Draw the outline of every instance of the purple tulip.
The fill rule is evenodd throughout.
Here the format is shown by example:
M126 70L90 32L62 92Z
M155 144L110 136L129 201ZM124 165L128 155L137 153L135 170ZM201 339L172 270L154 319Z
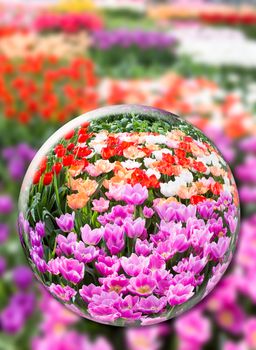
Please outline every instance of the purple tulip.
M226 253L229 247L230 243L230 237L220 237L217 243L215 242L210 243L210 244L206 249L206 253L208 253L209 252L211 256L215 259L221 259Z
M114 274L116 272L118 272L121 266L119 259L115 256L112 257L108 256L101 256L101 254L98 258L97 262L95 264L96 268L101 275L106 276Z
M35 297L33 293L26 294L24 293L17 293L10 298L9 305L1 312L0 316L0 320L1 326L4 332L11 334L17 333L21 331L25 323L27 318L31 316L32 312L34 311L35 303Z
M23 159L21 158L13 157L15 158L10 159L8 163L8 171L10 175L10 176L13 180L18 181L22 178L25 172L25 164Z
M83 242L87 244L88 245L97 245L101 240L103 236L104 232L105 231L101 228L92 230L88 224L85 224L81 229L81 234Z
M40 221L36 223L36 231L38 235L42 238L45 236L45 223L41 221Z
M3 159L7 160L13 157L14 155L15 157L16 151L14 147L6 147L6 149L5 147L1 153L3 158Z
M172 285L169 288L167 295L168 303L172 306L178 305L184 303L190 299L194 294L194 288L193 286L188 284L189 285L184 286L183 284L179 283L178 284Z
M69 286L64 286L53 284L51 284L49 288L49 290L52 294L60 299L65 302L69 302L77 293L74 289Z
M58 245L57 248L61 252L66 255L70 255L73 254L74 251L77 243L77 234L76 234L72 232L70 233L69 233L67 237L64 236L59 234L56 238L56 241Z
M4 257L0 256L0 277L2 277L6 270L6 265L7 267L6 261Z
M99 279L99 280L103 287L103 290L106 291L110 292L113 291L119 294L122 293L126 292L129 281L124 275L119 275L115 274L117 275L108 276L104 278Z
M60 272L64 278L74 284L75 284L79 283L84 277L85 268L84 270L84 264L75 259L70 259L64 258L60 260L59 270Z
M166 297L158 298L156 296L152 295L146 298L141 298L137 306L139 311L140 311L147 314L158 313L162 311L166 307L167 303L167 299Z
M130 219L126 219L123 226L124 230L128 237L133 239L138 238L143 234L145 233L145 219L139 218L138 218L135 220L133 220L129 218Z
M14 334L19 332L23 328L25 321L25 317L23 313L18 310L17 309L14 305L9 305L1 312L0 317L1 328L8 334Z
M122 267L124 269L125 273L129 275L130 276L135 277L139 275L141 273L145 271L149 264L149 258L147 258L143 256L137 256L136 254L132 254L129 258L123 256L121 259L120 258Z
M31 258L37 268L41 273L45 273L47 270L47 265L44 259L41 258L38 254L34 248L32 248L30 252Z
M19 214L18 223L19 233L22 238L22 236L23 234L28 235L31 229L29 223L24 217L23 213L22 212Z
M103 290L102 287L95 286L94 284L91 284L87 286L85 285L82 286L82 289L79 290L79 293L84 301L87 303L91 302L92 299L94 295L100 295Z
M125 219L128 218L132 218L134 210L134 206L130 205L125 206L117 205L112 208L110 213L107 213L103 215L98 217L98 221L103 225L105 225L108 223L112 223L122 226Z
M142 296L147 296L151 295L156 287L156 282L152 277L151 275L146 275L142 273L136 277L132 277L130 280L130 284L128 287L129 291L137 295Z
M179 337L182 342L187 341L188 345L187 349L202 349L203 345L207 343L207 342L211 337L211 325L209 319L203 315L200 309L194 309L191 311L186 313L178 318L175 323L175 329Z
M165 240L167 241L161 242L159 243L155 251L158 254L166 261L170 260L174 255L175 255L176 251L173 247L173 245L171 241L169 240Z
M148 191L146 187L138 183L134 186L133 186L129 184L125 185L124 188L122 195L122 200L123 200L128 204L136 205L140 205L144 203L144 202L148 197Z
M99 48L102 50L108 50L112 48L117 46L125 48L128 48L134 45L143 50L150 49L156 49L160 50L171 47L176 44L176 39L172 36L165 33L158 32L154 32L138 30L117 29L109 31L104 30L98 31L94 33L94 41L93 45L97 48Z
M36 302L36 299L34 293L20 292L18 292L11 297L10 301L10 305L15 306L18 313L18 309L21 310L21 311L26 318L30 316L33 313Z
M153 243L151 243L146 240L143 241L139 239L137 239L135 245L135 253L138 255L142 255L146 257L147 256L152 252L153 247Z
M138 304L139 298L140 297L136 296L127 295L124 299L120 300L120 303L118 303L118 310L121 314L121 317L125 319L132 320L136 320L141 319L142 312L138 312Z
M62 215L58 218L56 218L56 222L60 229L64 232L69 232L73 230L74 228L74 224L75 214L74 212L71 214L67 213L67 214Z
M99 254L99 250L98 250L93 246L85 247L84 243L81 240L76 246L74 252L74 257L80 262L87 264L91 262L97 258Z
M236 231L237 226L238 222L238 219L232 215L226 215L226 212L225 215L225 219L227 222L229 226L230 231L233 235Z
M198 212L204 220L209 220L214 212L214 210L215 203L216 202L207 200L202 202L197 205Z
M31 269L26 266L19 266L15 268L13 272L13 280L16 286L21 289L25 289L29 287L31 284L33 280L33 275L31 271Z
M61 260L64 258L62 257L57 257L56 259L52 259L48 261L47 266L47 270L51 273L55 275L58 275L60 272L59 268L60 266Z
M181 222L179 221L186 222L189 218L194 218L196 215L196 206L192 205L185 206L185 205L176 202L172 202L170 203L166 203L154 206L157 212L161 219L167 222L174 221Z
M20 157L21 157L25 160L29 162L33 159L36 153L36 151L27 144L25 143L21 143L17 146L16 151Z
M124 248L125 246L125 242L123 229L119 226L115 224L108 224L105 226L104 237L107 247L112 255L120 253Z
M0 195L0 214L8 214L13 210L14 206L12 199L9 195Z
M154 214L155 213L153 209L146 206L143 208L143 214L145 218L151 218Z
M201 258L198 256L193 256L191 253L189 257L190 258L183 258L177 265L173 267L173 270L178 273L187 272L187 271L191 272L196 275L197 274L198 274L203 270L206 265L207 261L207 257Z
M121 315L117 308L118 308L118 304L120 303L120 297L117 293L113 292L105 292L103 291L100 295L96 294L92 297L92 301L89 303L88 307L88 311L89 313L95 320L103 322L110 322L114 321L120 317Z
M242 185L239 190L240 198L243 203L248 204L254 204L256 201L256 188L252 187L254 186Z
M38 247L42 245L41 238L36 231L31 230L29 234L30 235L30 239L31 245L32 247L36 246Z
M148 267L152 272L155 271L165 270L166 268L166 264L164 259L159 255L151 255L149 258L149 263Z
M1 223L0 224L0 244L1 244L5 243L9 236L9 229L8 225Z

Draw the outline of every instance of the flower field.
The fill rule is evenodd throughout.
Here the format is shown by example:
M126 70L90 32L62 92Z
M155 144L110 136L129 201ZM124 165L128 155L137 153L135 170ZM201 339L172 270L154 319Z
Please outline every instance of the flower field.
M255 9L245 5L240 10L234 6L207 5L202 1L198 1L197 12L183 1L177 1L175 6L148 5L146 1L73 1L52 2L47 5L15 8L5 4L0 5L0 264L0 349L7 350L83 349L110 350L172 350L251 350L256 349L256 227L256 178L254 170L256 163L256 138L255 117L256 107L255 64L256 58ZM241 205L241 218L238 245L230 267L215 289L200 303L189 311L174 319L160 324L138 328L118 328L83 319L73 312L75 304L70 305L69 310L53 299L47 291L35 281L20 244L17 226L19 190L26 170L38 149L60 126L81 114L100 107L116 104L141 104L164 109L178 115L204 132L216 145L231 168L238 187ZM110 278L107 270L121 264L125 273L117 277L123 289L127 288L127 279L132 280L130 291L134 299L141 298L137 313L141 313L145 319L154 310L160 311L177 303L174 286L165 298L151 280L152 296L138 294L138 284L143 282L131 271L124 247L123 234L116 223L112 222L111 210L118 207L118 194L111 191L111 183L119 179L111 177L106 167L110 165L112 147L106 147L104 152L84 165L91 177L104 177L106 182L101 197L93 198L92 218L99 215L106 230L104 234L99 230L97 241L91 242L90 227L81 225L82 242L74 253L78 261L76 277L67 274L68 267L61 255L67 255L74 237L64 233L72 231L74 218L61 216L63 210L56 212L55 230L58 234L57 244L62 260L59 267L61 273L72 284L64 292L58 284L59 274L54 275L54 263L48 262L58 256L47 257L48 268L52 265L53 281L48 286L51 293L66 299L76 293L87 302L91 318L105 320L98 305L90 299L91 290L78 288L74 279L83 273L83 258L100 272L105 291L116 281ZM150 206L150 193L161 192L163 197L174 195L157 177L165 178L164 167L157 163L150 171L143 165L129 178L130 165L134 168L138 160L123 143L118 157L119 167L128 175L127 188L123 198L128 215L124 229L132 251L141 256L137 268L146 261L151 249L162 251L163 245L153 246L142 238L144 229L150 229L151 215L164 215L164 209ZM78 171L71 182L66 202L72 213L80 204L84 207L89 198L74 191L81 163L69 163L72 150L62 155L64 145L51 152L57 152L71 175ZM63 174L63 163L50 164L34 178L34 187L43 186L50 189L57 174ZM36 235L27 244L30 248L37 247L31 257L42 276L46 268ZM136 224L141 232L141 237L134 237L133 223L129 218L129 206L140 206L144 213L136 213ZM149 171L143 179L143 186L137 188L139 203L134 203L132 188L140 170ZM205 193L188 194L183 187L179 193L184 203L192 198L192 205L203 206L197 198ZM105 244L113 256L119 254L120 261L106 262L107 257L97 255ZM121 313L136 319L119 301L119 309L115 310L117 319ZM227 237L222 237L222 251L211 249L219 259L224 251ZM40 217L35 223L30 219L30 225L35 224L43 237L44 229L40 224ZM217 187L209 184L212 197L216 196ZM137 152L145 152L150 160L150 151L142 146ZM89 148L95 150L95 142L86 140ZM181 262L176 268L178 275L183 267ZM87 242L92 244L89 250L83 245ZM88 135L80 131L81 140ZM49 242L50 249L54 250L54 242ZM115 132L123 132L117 124ZM187 295L194 292L187 287ZM97 132L97 124L91 126ZM104 194L108 190L110 199ZM111 229L115 232L115 242ZM103 300L95 298L101 304Z

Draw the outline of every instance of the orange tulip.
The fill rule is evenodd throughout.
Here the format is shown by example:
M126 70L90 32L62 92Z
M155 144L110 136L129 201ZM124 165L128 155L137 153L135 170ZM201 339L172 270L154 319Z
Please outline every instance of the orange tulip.
M74 210L83 208L87 203L89 199L85 192L77 192L79 193L72 194L67 196L67 202L69 207Z

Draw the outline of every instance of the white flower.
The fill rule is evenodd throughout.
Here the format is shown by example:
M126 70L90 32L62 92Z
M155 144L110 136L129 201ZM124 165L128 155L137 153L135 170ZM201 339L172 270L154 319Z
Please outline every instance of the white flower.
M189 184L193 182L193 175L188 169L184 169L179 176L181 182L184 182L185 184Z
M90 140L89 146L95 150L95 153L101 153L102 149L106 146L104 142L108 137L108 134L105 132L101 132L96 135L96 136L91 142Z
M173 181L171 181L167 183L160 183L160 192L166 197L171 197L175 195L177 190L177 184Z
M205 166L206 165L210 165L212 164L213 166L220 167L219 158L215 153L212 153L208 156L204 156L200 157L199 156L197 160L203 162Z
M135 0L137 1L131 0L94 0L96 6L100 8L111 9L115 9L113 10L120 9L131 9L134 11L141 12L145 11L146 7L146 0Z
M96 153L100 154L102 150L105 146L104 144L98 143L100 144L96 144L92 146L95 151L95 153Z
M229 66L231 65L241 67L243 66L251 68L256 66L255 56L256 54L256 44L254 40L248 38L239 30L220 28L213 28L200 26L196 28L178 28L171 32L179 41L178 55L189 55L194 62L218 66ZM214 47L214 50L210 49Z
M170 181L167 183L160 183L160 192L166 197L171 197L176 195L180 187L180 186L185 185L184 181L178 177L176 177L175 181Z
M121 163L124 168L129 169L139 168L142 164L138 162L131 160L127 160L123 162L121 162Z
M92 142L101 142L107 140L108 136L108 134L104 131L102 132L100 132L97 134L96 135Z
M151 144L166 144L167 140L166 136L162 135L148 135L147 137L146 135L145 141L146 139L146 143Z
M157 179L160 179L161 175L162 174L158 171L153 169L149 169L146 171L146 175L149 177L153 175L155 175Z

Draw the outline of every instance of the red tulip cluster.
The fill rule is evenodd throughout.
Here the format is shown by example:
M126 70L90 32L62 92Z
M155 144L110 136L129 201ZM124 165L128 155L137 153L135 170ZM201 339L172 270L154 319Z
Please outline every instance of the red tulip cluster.
M86 168L86 166L89 164L86 158L92 151L87 147L75 146L74 142L69 142L65 148L62 144L57 144L54 149L54 152L57 158L57 160L53 165L49 167L47 157L43 158L39 168L36 172L33 179L33 184L38 184L41 180L44 186L48 186L53 182L54 174L57 175L59 174L63 167L69 168L69 171L74 173L80 170L80 171ZM87 132L88 125L85 123L79 131L77 141L81 143L85 142L91 138L92 134ZM72 139L75 133L72 129L65 137L65 140L68 141Z
M245 13L239 12L235 11L237 12L230 12L226 13L218 12L201 12L200 17L201 21L212 24L216 24L237 25L255 25L256 23L256 13Z
M27 123L36 116L46 120L53 119L51 120L63 121L69 118L73 115L78 115L83 112L98 107L98 95L93 89L97 81L94 71L94 67L91 61L85 58L77 58L72 61L67 63L59 60L54 57L28 57L18 63L10 60L4 57L0 57L0 103L2 114L11 119L16 119L23 123Z

